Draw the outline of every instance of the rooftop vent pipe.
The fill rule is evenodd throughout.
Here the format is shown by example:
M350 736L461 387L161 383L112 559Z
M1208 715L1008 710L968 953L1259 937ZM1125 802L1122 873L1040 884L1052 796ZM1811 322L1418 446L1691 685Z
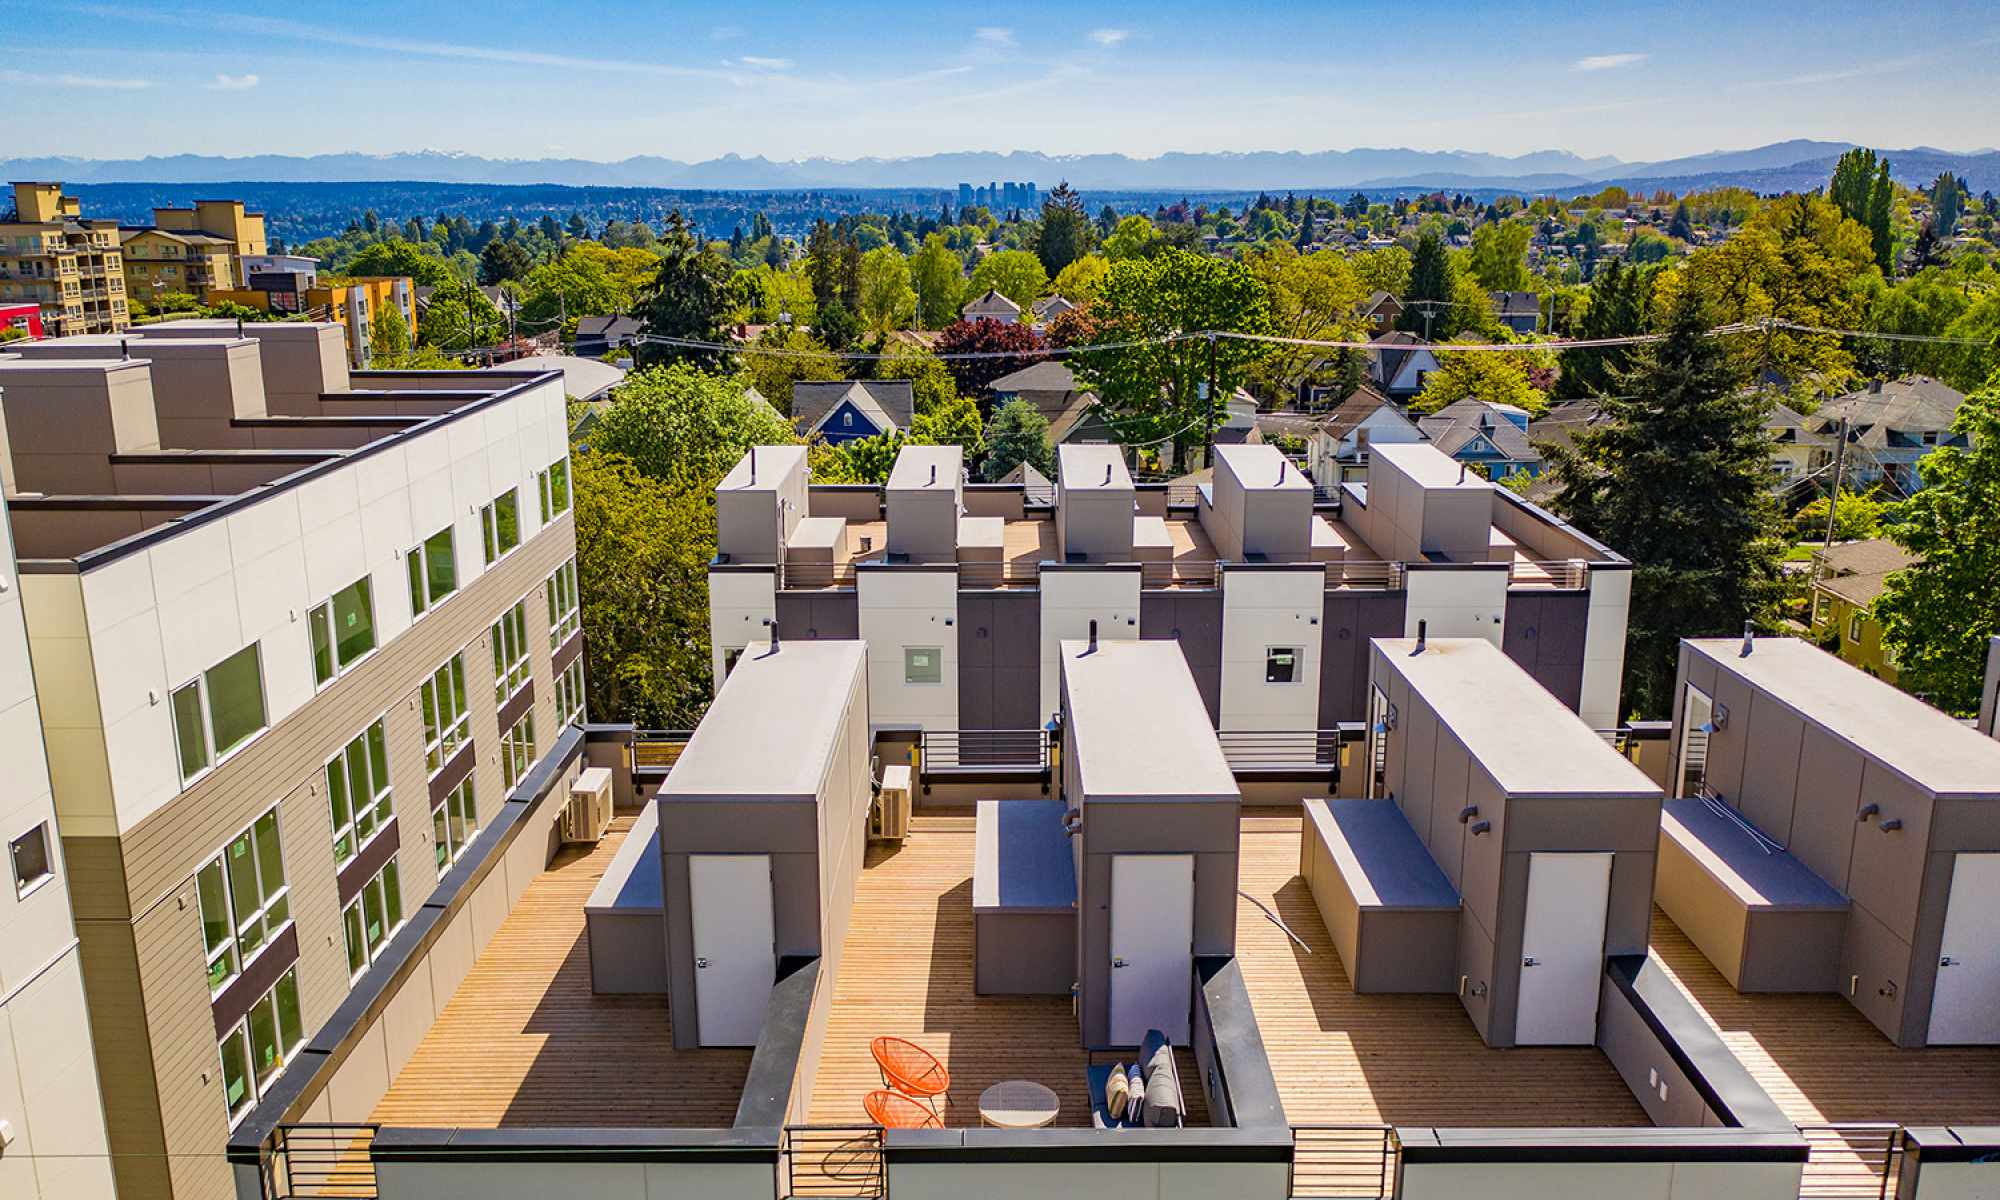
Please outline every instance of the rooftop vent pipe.
M937 467L934 462L930 467L929 485L934 487L937 482Z
M1103 486L1110 486L1113 478L1113 466L1107 462Z
M1459 465L1459 473L1457 483L1461 484L1465 482L1469 464L1461 462Z
M1740 657L1747 657L1751 655L1754 648L1753 627L1752 622L1746 620L1744 624L1743 640L1740 652Z
M121 360L129 360L130 356L129 349L129 339L121 339Z
M749 450L749 483L754 485L756 481L756 447L753 445Z
M781 648L781 639L779 622L772 618L766 618L763 623L770 629L770 653L776 654Z
M1280 471L1278 478L1278 484L1282 485L1285 481L1289 460L1281 458Z
M1088 626L1088 646L1087 653L1093 653L1097 650L1098 628L1098 622L1094 619L1090 619Z
M1418 625L1416 646L1413 653L1420 654L1424 652L1427 647L1427 620L1420 619Z

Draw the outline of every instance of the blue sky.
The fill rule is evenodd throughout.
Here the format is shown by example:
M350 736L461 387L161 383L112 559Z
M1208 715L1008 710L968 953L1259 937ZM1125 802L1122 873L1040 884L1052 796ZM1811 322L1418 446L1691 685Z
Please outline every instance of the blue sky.
M1983 3L1416 4L1104 3L958 5L890 0L869 4L692 4L670 0L358 0L316 5L238 0L0 1L0 155L297 154L435 149L505 157L622 158L639 152L693 160L732 152L776 158L898 156L962 149L1124 153L1387 146L1517 153L1548 147L1646 160L1802 137L1970 149L2000 144L2000 10Z

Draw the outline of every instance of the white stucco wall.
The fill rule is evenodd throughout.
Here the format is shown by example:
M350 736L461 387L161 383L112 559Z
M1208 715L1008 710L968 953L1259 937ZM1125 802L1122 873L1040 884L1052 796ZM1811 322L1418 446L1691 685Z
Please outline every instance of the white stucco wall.
M932 731L958 729L959 701L959 671L956 570L889 568L858 571L858 627L861 638L867 643L870 719L875 724L914 723ZM914 647L939 649L943 661L939 683L906 683L905 649Z
M776 574L774 570L727 570L711 572L709 577L712 665L715 687L719 689L724 678L725 651L741 649L753 641L768 641L770 634L765 622L776 620Z
M1621 690L1631 591L1632 571L1593 569L1588 574L1589 597L1578 715L1595 729L1610 729L1621 723Z
M1040 712L1053 713L1058 708L1060 676L1059 648L1062 640L1088 638L1090 620L1098 621L1098 637L1103 640L1138 640L1141 572L1134 566L1108 566L1077 569L1045 570L1040 575L1041 615L1040 640Z
M1286 568L1224 568L1222 648L1219 724L1223 730L1309 730L1317 727L1321 666L1321 619L1324 609L1325 569L1316 563ZM1299 656L1292 683L1266 683L1266 653L1272 647L1297 647Z
M1418 621L1426 621L1429 637L1481 637L1498 647L1503 645L1508 570L1504 564L1477 568L1457 567L1432 569L1414 563L1407 569L1407 599L1404 637L1417 637Z

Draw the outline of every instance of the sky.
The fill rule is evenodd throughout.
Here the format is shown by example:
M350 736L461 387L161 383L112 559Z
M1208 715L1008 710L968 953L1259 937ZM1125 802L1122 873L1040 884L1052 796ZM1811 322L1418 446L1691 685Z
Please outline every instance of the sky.
M1970 151L2000 144L2000 7L1987 3L1547 3L1513 0L1448 3L1103 3L954 5L920 1L693 4L671 0L354 0L318 5L231 0L0 0L0 156L139 157L143 155L443 151L520 158L893 157L962 150L1155 155L1168 151L1317 150L1391 146L1513 154L1548 148L1641 161L1804 138Z

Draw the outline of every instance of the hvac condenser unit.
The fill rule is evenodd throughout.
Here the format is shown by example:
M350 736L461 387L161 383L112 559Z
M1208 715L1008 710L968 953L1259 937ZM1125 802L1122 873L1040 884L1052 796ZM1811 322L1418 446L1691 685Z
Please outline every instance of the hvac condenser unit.
M870 836L875 840L900 842L908 836L911 812L911 768L906 763L885 767L882 772L882 784L872 812Z
M591 767L580 772L570 791L570 795L562 816L561 840L565 843L596 843L601 839L612 819L613 805L610 770L604 767Z

